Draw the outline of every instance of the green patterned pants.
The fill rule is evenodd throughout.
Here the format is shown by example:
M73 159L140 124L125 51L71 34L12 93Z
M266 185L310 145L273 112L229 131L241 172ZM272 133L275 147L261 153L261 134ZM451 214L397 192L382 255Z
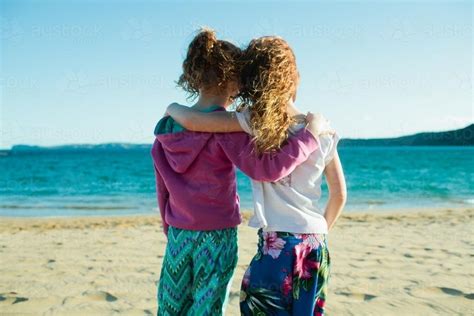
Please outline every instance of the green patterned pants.
M238 260L237 228L231 228L220 230L200 231L185 230L169 226L168 241L158 286L158 315L223 315L230 288L230 282Z

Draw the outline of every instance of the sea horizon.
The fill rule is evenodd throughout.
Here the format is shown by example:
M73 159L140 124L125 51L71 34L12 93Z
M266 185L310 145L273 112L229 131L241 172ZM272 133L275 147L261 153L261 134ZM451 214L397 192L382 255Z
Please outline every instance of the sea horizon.
M341 137L338 147L355 146L359 147L370 146L444 146L474 146L474 124L471 123L462 128L439 131L425 131L412 134L391 137L377 138L361 138ZM70 143L50 145L15 144L7 148L0 148L0 153L10 153L20 151L67 150L84 150L95 149L112 150L110 149L124 150L151 147L151 143L117 142L108 142L92 143L85 142L81 143Z

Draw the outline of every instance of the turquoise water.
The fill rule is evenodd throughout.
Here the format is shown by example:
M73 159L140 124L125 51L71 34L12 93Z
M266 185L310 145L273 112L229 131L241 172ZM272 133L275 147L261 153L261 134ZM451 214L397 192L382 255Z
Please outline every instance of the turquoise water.
M71 152L51 152L21 153L0 157L0 216L64 216L149 214L157 212L152 162L148 150L131 150L122 152L101 152L97 151ZM345 172L348 189L348 200L346 210L384 209L438 206L468 206L474 204L474 147L341 147L339 151ZM250 181L243 174L238 173L238 181L242 208L252 208ZM323 186L323 202L327 197L327 187Z

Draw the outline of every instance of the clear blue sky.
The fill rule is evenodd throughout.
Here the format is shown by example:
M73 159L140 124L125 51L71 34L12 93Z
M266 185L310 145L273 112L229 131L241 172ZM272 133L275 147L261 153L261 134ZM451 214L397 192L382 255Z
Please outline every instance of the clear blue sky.
M473 48L472 39L472 2L435 1L399 2L302 2L298 3L238 2L74 1L11 1L1 0L1 78L0 148L8 148L14 144L53 145L71 143L131 142L151 143L154 125L171 101L186 103L185 94L176 87L174 82L179 76L184 53L194 31L200 26L209 26L217 30L220 38L229 39L243 46L252 38L264 35L281 35L292 45L297 57L301 78L297 104L303 110L324 113L343 137L391 137L422 131L438 131L459 128L473 122L472 67Z

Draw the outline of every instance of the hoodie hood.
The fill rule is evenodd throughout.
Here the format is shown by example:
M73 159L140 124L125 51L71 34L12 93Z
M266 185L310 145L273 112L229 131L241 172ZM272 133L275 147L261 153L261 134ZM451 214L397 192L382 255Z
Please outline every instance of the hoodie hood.
M209 140L214 135L211 133L201 133L188 131L178 123L171 116L166 116L157 123L154 133L156 138L161 144L166 158L170 167L177 173L185 173L193 163L206 146ZM220 107L211 107L207 112L218 110L226 110Z

